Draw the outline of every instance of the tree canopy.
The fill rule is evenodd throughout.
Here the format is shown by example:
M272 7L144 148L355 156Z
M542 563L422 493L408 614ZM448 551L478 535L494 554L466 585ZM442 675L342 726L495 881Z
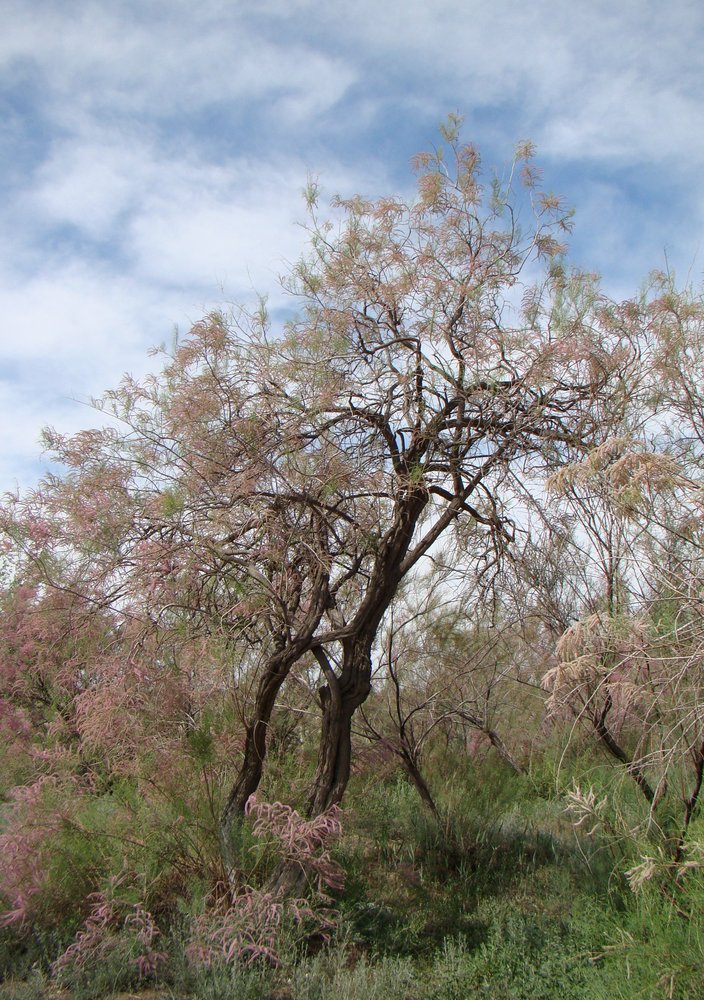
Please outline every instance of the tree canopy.
M415 198L337 199L325 216L314 184L307 191L309 241L305 254L284 279L292 304L285 322L269 316L265 304L207 316L142 380L127 378L95 404L105 426L69 436L48 429L46 446L63 471L46 476L34 491L8 498L1 512L8 575L3 596L1 724L22 762L16 781L71 782L84 795L124 778L175 791L194 759L216 766L196 792L210 802L223 869L235 879L237 827L259 788L278 717L294 710L313 717L317 744L305 805L310 823L342 802L353 764L354 726L376 683L389 694L389 721L365 714L366 737L392 748L434 813L439 814L420 767L423 747L431 732L463 725L485 736L516 773L525 767L494 725L492 691L507 675L548 690L548 712L587 721L611 757L626 767L654 809L665 791L668 762L692 758L695 782L682 796L688 825L702 782L704 746L699 670L700 476L704 421L700 383L702 301L661 274L634 300L617 304L604 295L595 276L570 269L565 252L572 217L558 198L542 189L529 145L520 147L506 177L484 178L477 150L460 142L457 122L450 122L436 151L415 158ZM14 868L14 914L27 912L30 854ZM306 693L294 709L296 685Z

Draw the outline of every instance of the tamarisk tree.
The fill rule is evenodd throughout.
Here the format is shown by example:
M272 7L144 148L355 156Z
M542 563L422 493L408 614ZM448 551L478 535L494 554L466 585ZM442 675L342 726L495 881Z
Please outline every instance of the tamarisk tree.
M458 140L458 122L449 121L440 150L416 157L417 193L410 203L397 198L337 200L329 222L319 216L317 190L309 188L309 249L285 280L298 312L282 329L275 329L264 308L206 317L168 357L160 373L139 382L128 378L96 404L113 418L105 428L68 437L48 432L49 447L67 471L6 506L5 523L34 577L115 618L115 638L147 679L166 669L188 671L183 713L191 718L201 679L218 659L220 689L236 691L246 737L231 762L232 784L222 812L222 844L262 778L270 720L286 677L298 669L319 668L320 746L307 809L313 817L341 800L350 776L352 718L370 693L373 660L382 622L404 582L443 539L475 555L476 573L491 571L516 529L512 505L524 486L603 436L635 355L590 279L567 271L562 259L569 218L558 199L540 190L528 146L519 150L508 180L482 184L478 153Z

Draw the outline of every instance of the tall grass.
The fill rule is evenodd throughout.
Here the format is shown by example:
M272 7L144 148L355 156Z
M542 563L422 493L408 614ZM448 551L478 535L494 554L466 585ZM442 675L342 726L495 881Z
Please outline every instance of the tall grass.
M643 824L643 805L634 790L596 756L534 762L528 774L518 775L490 759L477 766L444 750L427 763L441 820L432 817L403 775L356 775L343 812L343 835L333 850L333 860L347 871L345 890L336 898L337 929L327 943L283 922L277 933L275 960L193 963L188 937L208 902L207 864L179 867L180 832L167 832L149 846L142 838L130 861L141 864L141 896L152 904L162 933L158 946L165 956L153 975L141 975L130 922L114 927L113 938L94 963L63 971L63 983L78 1000L149 986L162 998L200 997L275 1000L450 1000L482 995L497 1000L611 1000L652 997L700 1000L704 978L704 936L702 932L704 834L700 820L692 823L682 865L674 866L665 841ZM81 926L76 912L61 919L47 900L45 925L0 931L0 963L5 981L0 997L32 1000L51 996L51 967ZM66 827L59 843L66 866L62 884L58 860L47 891L57 882L64 901L79 896L101 865L112 872L119 862L110 837L87 845L75 827ZM237 846L243 876L255 883L271 873L273 858L245 824ZM600 823L576 825L568 807L574 785L591 789L600 809ZM109 803L85 805L80 824L105 828ZM138 903L133 884L120 899L125 913ZM138 833L142 822L137 800L130 809ZM187 832L189 846L199 830L195 819ZM188 858L207 849L193 841ZM170 880L158 867L170 858ZM643 857L655 859L643 869Z

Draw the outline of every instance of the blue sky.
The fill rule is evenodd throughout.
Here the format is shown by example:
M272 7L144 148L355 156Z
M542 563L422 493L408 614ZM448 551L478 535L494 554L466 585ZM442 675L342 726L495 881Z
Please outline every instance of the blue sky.
M634 293L650 270L668 260L683 281L701 282L704 260L701 238L704 215L704 7L699 0L532 0L197 0L0 0L0 491L31 485L41 470L38 439L43 424L76 431L97 419L84 404L127 372L140 373L155 363L146 352L215 306L268 293L274 308L281 299L277 278L302 248L303 186L312 171L327 193L411 193L409 158L435 141L438 123L452 110L465 115L464 137L477 143L487 169L504 167L518 139L534 139L547 184L577 209L572 259L602 274L608 292L621 298Z

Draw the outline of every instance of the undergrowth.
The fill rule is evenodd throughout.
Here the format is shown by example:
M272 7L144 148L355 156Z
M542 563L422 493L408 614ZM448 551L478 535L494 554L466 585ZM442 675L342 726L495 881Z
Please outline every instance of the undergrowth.
M0 998L48 999L58 984L79 1000L150 988L150 996L290 1000L456 1000L482 995L497 1000L602 1000L661 997L683 1000L700 999L704 970L704 943L701 930L704 883L698 850L701 830L693 823L685 868L674 874L653 845L651 862L642 861L649 842L621 837L619 823L634 822L641 803L626 792L600 827L575 824L568 783L537 772L516 776L497 762L467 773L445 761L445 776L433 789L441 808L441 823L426 811L411 785L395 773L378 782L359 775L351 786L342 817L342 834L336 842L319 841L325 856L317 863L313 837L310 858L318 871L332 876L324 919L318 916L314 895L300 902L303 924L275 908L259 943L253 946L247 908L265 905L263 895L220 900L220 911L212 909L207 880L195 874L179 883L179 896L165 905L165 875L154 879L155 859L143 854L143 877L113 881L113 896L95 894L91 910L57 919L56 909L46 905L44 923L0 930L0 961L4 977ZM250 820L237 836L242 875L252 882L248 893L264 893L284 851L294 852L295 814L285 810L259 811L267 837ZM73 880L83 884L96 869L96 856L78 846L64 881L65 898L71 898ZM608 774L595 765L588 773L595 803L608 789ZM218 950L219 926L231 928L235 961ZM108 933L91 949L90 931L102 920ZM196 926L203 932L200 959L193 943ZM60 842L67 852L77 836L75 829ZM285 851L280 839L284 828L290 832ZM216 923L221 910L230 922Z

